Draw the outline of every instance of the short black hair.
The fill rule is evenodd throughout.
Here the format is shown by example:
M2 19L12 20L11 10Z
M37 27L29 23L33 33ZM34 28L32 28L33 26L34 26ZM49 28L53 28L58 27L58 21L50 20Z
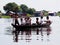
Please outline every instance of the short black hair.
M39 18L36 18L37 21Z
M41 16L41 19L43 19L43 16Z
M49 16L47 16L46 19L49 19Z

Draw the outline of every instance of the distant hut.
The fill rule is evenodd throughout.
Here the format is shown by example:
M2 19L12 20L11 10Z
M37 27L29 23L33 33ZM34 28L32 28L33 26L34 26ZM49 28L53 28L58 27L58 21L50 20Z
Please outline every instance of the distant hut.
M57 14L58 13L54 12L54 16L57 16Z
M43 16L44 15L42 11L36 11L35 13L34 11L34 16L38 17L39 16Z
M56 16L58 14L55 12L49 12L48 15L52 16Z
M20 16L22 17L26 17L27 15L27 13L21 13Z
M9 17L10 15L12 19L13 17L13 16L15 13L11 11L9 13Z
M34 16L38 17L39 15L40 17L40 11L36 11L35 13L34 11Z

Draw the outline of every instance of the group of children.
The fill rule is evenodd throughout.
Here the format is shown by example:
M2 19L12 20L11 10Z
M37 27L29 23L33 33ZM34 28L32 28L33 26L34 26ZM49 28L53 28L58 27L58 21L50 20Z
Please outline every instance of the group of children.
M31 25L31 21L30 17L25 17L23 21L23 18L20 18L21 24L22 25ZM24 20L25 22L26 23L23 22Z
M41 18L39 23L39 18L36 18L36 23L38 25L38 24L51 24L51 21L49 20L49 16L47 16L45 21L44 21L42 16L40 17ZM44 23L45 22L45 23Z
M41 18L39 22L39 18L36 18L36 23L35 24L39 25L40 24L44 24L42 23L45 22L45 25L46 24L51 24L51 21L49 20L49 16L47 16L45 21L44 21L43 21L43 17L41 15L40 19ZM20 18L21 24L22 25L32 25L31 22L31 18L29 17L25 17L23 21L23 18ZM18 18L16 16L15 21L15 25L18 24L19 26ZM26 23L23 22L24 20L25 22Z

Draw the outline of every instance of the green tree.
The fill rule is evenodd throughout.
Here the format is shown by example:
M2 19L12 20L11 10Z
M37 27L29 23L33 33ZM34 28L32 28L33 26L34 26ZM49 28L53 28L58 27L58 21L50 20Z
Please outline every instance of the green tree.
M20 11L20 9L17 4L13 2L14 3L9 3L4 6L3 8L6 12L10 12L11 11L16 12Z
M27 12L27 13L32 15L35 11L35 9L33 8L29 8Z
M21 4L20 7L21 8L23 13L27 13L28 9L28 8L25 4Z

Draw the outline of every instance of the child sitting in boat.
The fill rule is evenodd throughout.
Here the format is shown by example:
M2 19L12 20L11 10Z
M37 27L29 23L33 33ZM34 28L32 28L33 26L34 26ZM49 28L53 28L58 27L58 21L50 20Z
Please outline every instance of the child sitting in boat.
M28 18L25 18L25 24L27 25L31 25L31 21L30 17L26 17Z
M47 25L48 23L50 26L51 22L49 19L49 16L46 17L47 20L45 21Z
M41 16L40 23L41 24L43 24L43 16Z

